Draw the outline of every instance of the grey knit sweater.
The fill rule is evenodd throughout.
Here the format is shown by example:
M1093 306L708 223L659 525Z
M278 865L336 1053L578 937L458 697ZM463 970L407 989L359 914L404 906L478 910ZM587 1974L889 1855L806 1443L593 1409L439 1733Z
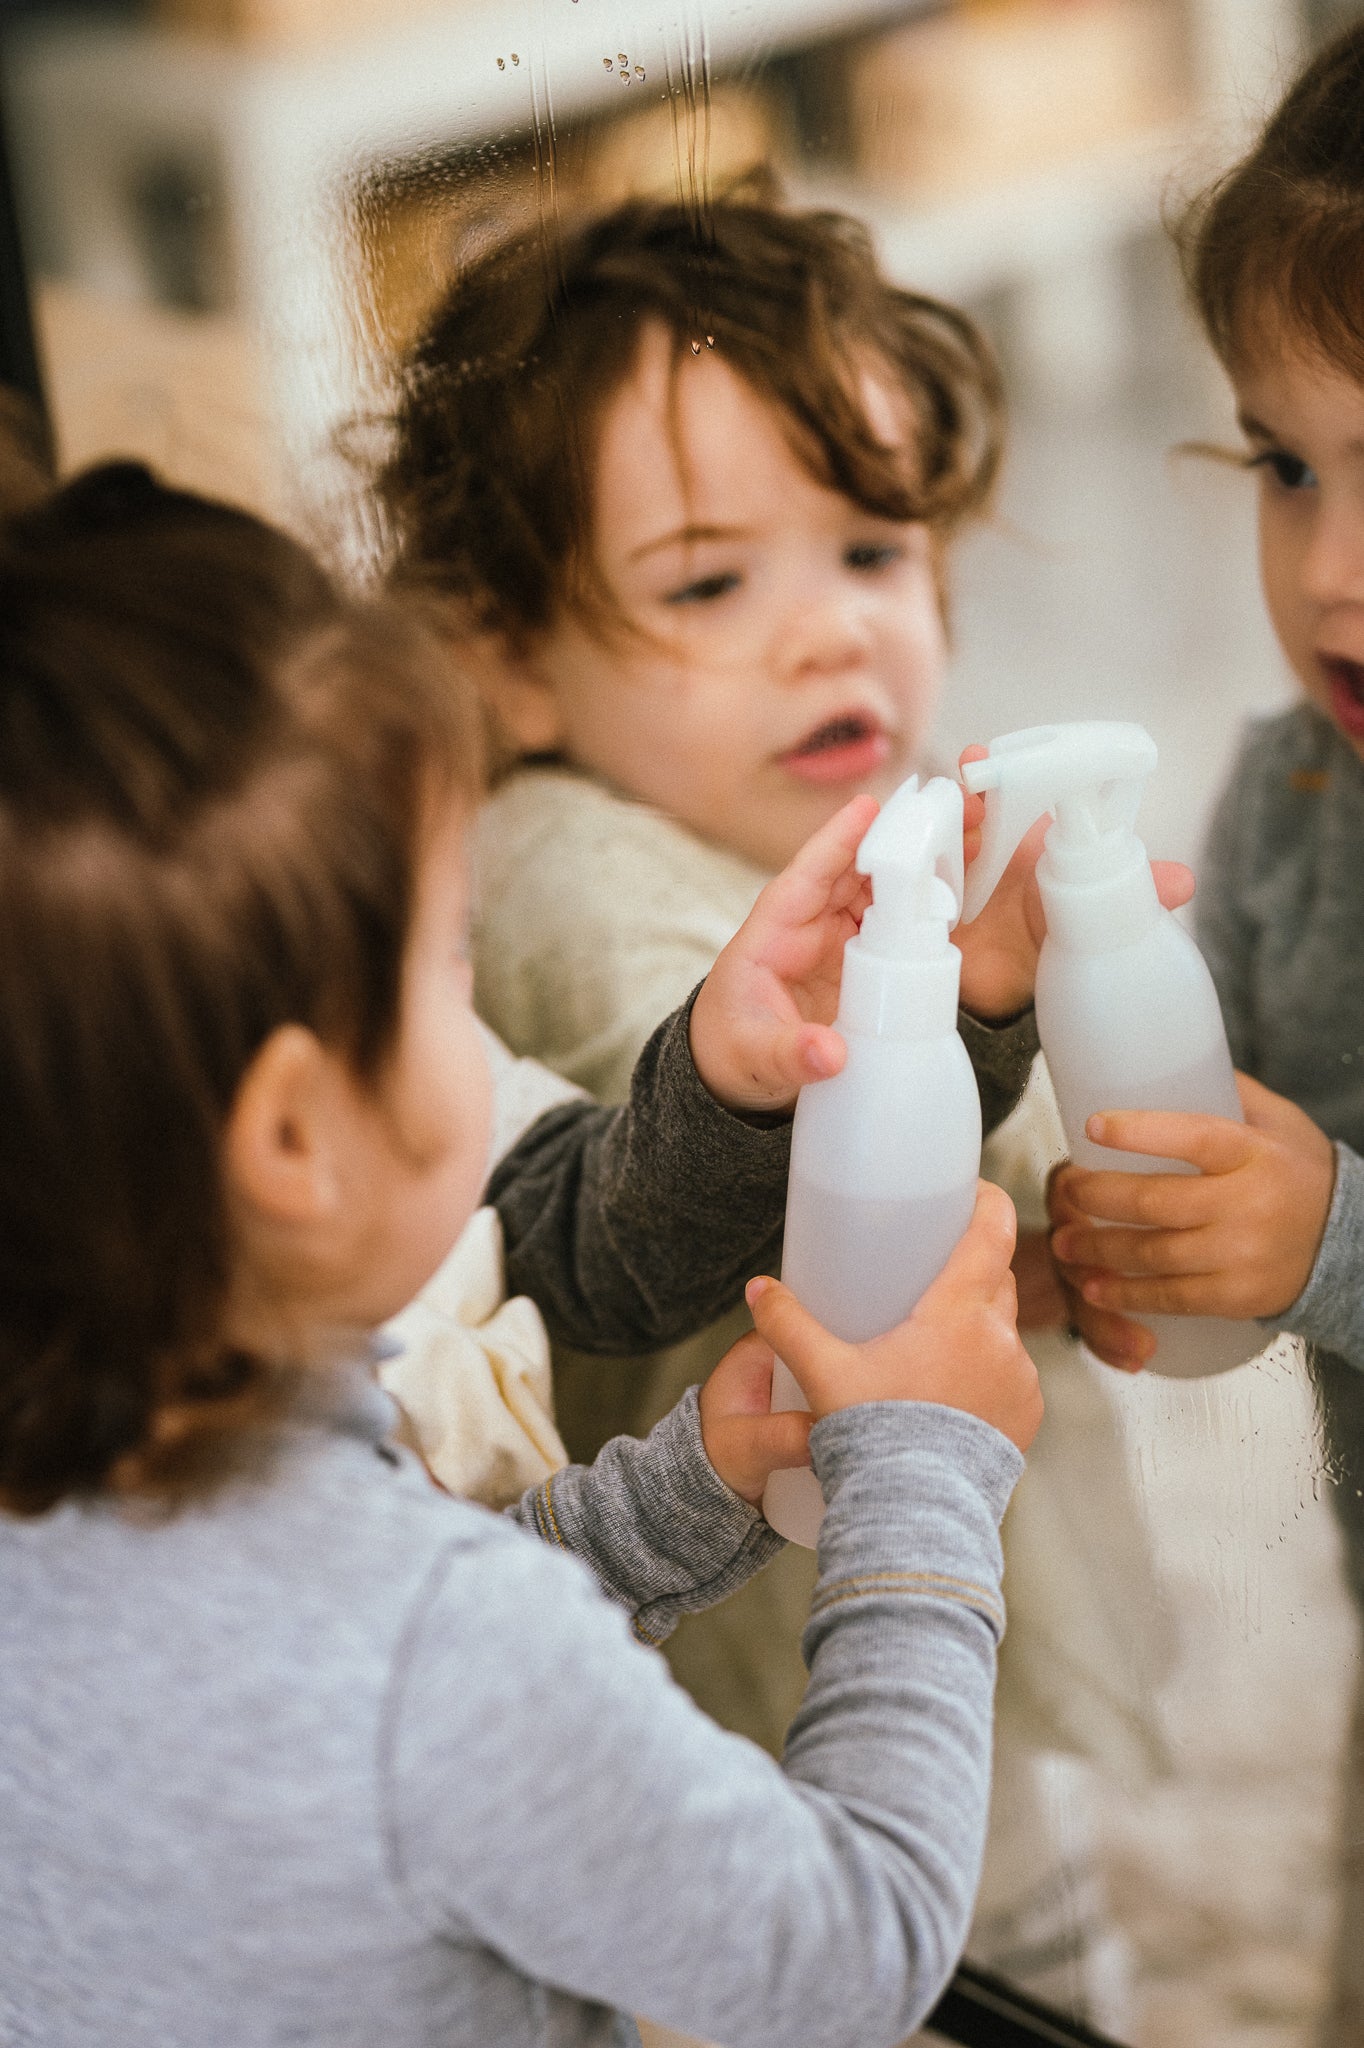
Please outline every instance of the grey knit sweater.
M1216 981L1236 1065L1303 1108L1336 1143L1337 1177L1326 1233L1313 1271L1302 1294L1275 1323L1364 1368L1364 916L1364 765L1327 720L1307 703L1252 725L1214 816L1196 902L1198 938Z

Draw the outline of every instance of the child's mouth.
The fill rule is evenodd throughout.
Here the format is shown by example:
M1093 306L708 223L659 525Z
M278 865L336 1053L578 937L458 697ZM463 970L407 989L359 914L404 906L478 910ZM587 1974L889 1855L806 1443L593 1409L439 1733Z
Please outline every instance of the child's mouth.
M891 738L875 720L864 714L848 713L828 719L780 759L782 767L799 778L817 784L859 780L881 767L891 755Z
M1332 715L1343 731L1353 739L1364 739L1364 665L1342 656L1319 656L1322 669L1329 683Z

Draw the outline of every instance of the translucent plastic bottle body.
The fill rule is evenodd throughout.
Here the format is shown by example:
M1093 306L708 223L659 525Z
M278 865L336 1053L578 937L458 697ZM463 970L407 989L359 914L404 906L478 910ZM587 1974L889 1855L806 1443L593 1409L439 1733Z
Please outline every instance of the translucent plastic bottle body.
M803 1090L794 1123L782 1277L812 1314L836 1336L857 1342L880 1334L902 1321L945 1263L971 1218L979 1169L981 1127L978 1091L965 1049L954 1030L950 1035L919 1042L849 1036L849 1058L841 1075ZM811 1470L774 1473L764 1497L766 1518L789 1539L813 1547L824 1512L822 1493ZM771 1406L777 1410L806 1406L793 1376L777 1361Z
M1049 936L1039 961L1036 990L1037 1018L1072 1158L1086 1168L1141 1172L1194 1172L1186 1163L1120 1152L1093 1144L1084 1134L1088 1117L1102 1110L1147 1109L1209 1113L1239 1121L1242 1117L1216 991L1192 937L1169 914L1161 913L1141 940L1106 953L1070 951ZM1158 1348L1146 1369L1169 1377L1204 1377L1226 1371L1259 1354L1267 1340L1258 1323L1166 1316L1141 1318L1158 1338Z

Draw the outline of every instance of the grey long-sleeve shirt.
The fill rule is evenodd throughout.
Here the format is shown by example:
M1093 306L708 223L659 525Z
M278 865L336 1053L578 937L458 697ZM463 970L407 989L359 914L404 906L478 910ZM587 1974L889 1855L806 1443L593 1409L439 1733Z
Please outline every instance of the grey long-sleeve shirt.
M739 1302L746 1279L779 1263L790 1148L790 1118L744 1121L723 1110L704 1089L690 1058L687 1035L693 998L659 1026L638 1057L628 1103L616 1109L575 1101L543 1115L496 1167L485 1196L499 1211L504 1236L508 1288L536 1301L553 1336L584 1351L626 1353L656 1349L692 1335ZM1007 1025L992 1028L962 1011L957 1021L977 1078L986 1134L1007 1116L1021 1095L1039 1045L1032 1009Z
M1336 1185L1324 1239L1306 1288L1273 1327L1289 1329L1364 1368L1364 840L1364 765L1326 719L1307 703L1252 725L1215 813L1196 899L1198 939L1217 984L1235 1065L1303 1108L1336 1143Z
M816 1425L812 1448L829 1503L807 1643L812 1679L781 1770L764 1752L708 1722L629 1629L653 1636L748 1573L773 1539L706 1463L692 1396L646 1441L614 1444L592 1470L561 1473L518 1511L546 1540L432 1488L416 1462L384 1441L390 1405L367 1380L337 1372L281 1433L269 1471L225 1487L168 1521L75 1502L34 1520L0 1517L0 2039L12 2048L479 2048L579 2048L637 2040L630 2011L743 2048L886 2048L912 2030L940 1992L964 1938L985 1828L995 1647L1001 1624L998 1521L1021 1463L1008 1441L972 1417L927 1404L852 1409Z
M429 2048L580 2048L635 2039L630 2010L745 2048L869 2048L903 2039L939 1995L965 1934L985 1829L995 1648L1002 1621L997 1525L1021 1463L1011 1444L974 1418L926 1404L861 1407L819 1423L811 1443L829 1504L806 1648L813 1677L781 1770L764 1752L706 1721L643 1644L744 1581L779 1540L708 1466L691 1396L642 1444L618 1439L591 1468L557 1474L505 1519L440 1494L386 1436L392 1405L361 1375L318 1377L260 1476L231 1482L169 1520L76 1501L32 1521L0 1515L0 2038L7 2048ZM788 1136L728 1119L699 1088L680 1015L661 1028L627 1109L554 1112L530 1131L495 1181L518 1283L546 1293L575 1335L603 1326L633 1343L737 1283L750 1249L779 1228ZM1023 1074L1027 1024L993 1040Z

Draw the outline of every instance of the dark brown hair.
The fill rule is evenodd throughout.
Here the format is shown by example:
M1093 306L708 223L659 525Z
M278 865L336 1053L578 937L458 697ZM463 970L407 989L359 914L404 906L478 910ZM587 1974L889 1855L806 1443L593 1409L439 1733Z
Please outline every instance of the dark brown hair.
M944 533L985 502L999 462L1001 402L997 373L987 345L963 313L886 281L862 225L835 212L787 213L766 197L738 193L703 209L636 199L567 231L551 245L536 231L509 240L464 267L402 367L390 452L377 477L400 580L431 581L463 600L477 623L517 635L545 628L564 604L587 612L608 610L592 568L592 491L597 428L603 408L633 369L645 324L660 321L671 337L674 361L711 346L783 416L793 449L812 474L879 517L924 519ZM908 455L881 442L866 416L859 379L876 365L887 368L912 406L916 445Z
M1227 367L1254 357L1258 346L1280 347L1285 339L1307 345L1354 378L1364 378L1364 24L1357 24L1326 46L1292 86L1249 153L1196 200L1175 229L1193 302L1216 353Z
M279 1367L231 1348L222 1330L232 1251L220 1156L222 1132L243 1073L271 1031L289 1021L310 1027L376 1081L395 1036L416 868L437 777L475 785L480 763L473 716L427 632L401 611L347 603L300 546L246 513L162 487L141 466L117 463L90 472L0 524L0 1504L37 1513L68 1494L109 1489L167 1495L202 1476L278 1398Z

